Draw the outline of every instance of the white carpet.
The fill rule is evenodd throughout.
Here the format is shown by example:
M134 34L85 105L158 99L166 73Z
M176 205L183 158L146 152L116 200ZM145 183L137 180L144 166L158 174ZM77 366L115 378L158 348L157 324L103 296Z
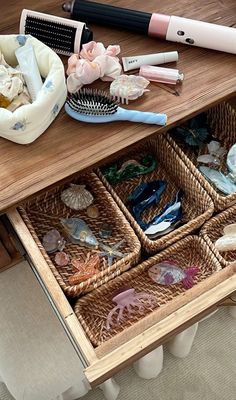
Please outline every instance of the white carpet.
M236 321L228 313L226 309L222 309L209 319L202 322L199 327L191 353L186 359L178 359L170 355L165 349L164 358L164 367L162 372L156 379L148 380L139 379L131 367L117 374L115 378L121 387L120 394L118 400L236 400L236 379L235 375L236 363ZM98 389L88 393L82 400L104 400L102 392ZM5 387L0 385L0 400L12 400L13 398L7 394Z

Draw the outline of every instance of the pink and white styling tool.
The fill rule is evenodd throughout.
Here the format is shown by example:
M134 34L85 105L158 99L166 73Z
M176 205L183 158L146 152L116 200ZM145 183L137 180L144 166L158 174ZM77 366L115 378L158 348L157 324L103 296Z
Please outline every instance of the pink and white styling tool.
M124 29L146 34L149 36L190 45L236 54L236 28L205 22L174 16L165 15L160 13L150 13L113 6L106 4L102 4L91 1L83 0L75 0L63 4L64 11L70 12L72 18L92 23L99 23L113 28Z

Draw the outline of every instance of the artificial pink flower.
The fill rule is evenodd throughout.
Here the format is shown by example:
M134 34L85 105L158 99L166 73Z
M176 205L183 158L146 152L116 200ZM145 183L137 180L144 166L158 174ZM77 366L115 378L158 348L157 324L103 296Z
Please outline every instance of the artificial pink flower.
M120 52L120 46L115 45L111 45L105 48L103 44L104 43L92 41L83 45L80 54L73 54L68 60L67 77L67 85L69 93L73 93L80 89L84 85L89 84L100 78L104 81L110 81L116 78L121 74L122 68L118 57L116 57Z
M106 50L105 53L105 54L113 57L117 56L120 52L120 46L118 45L109 45Z
M101 70L100 78L104 81L111 81L116 78L121 74L122 68L118 58L116 57L112 57L108 55L102 55L97 57L95 57L97 58L93 61L100 65L100 72Z
M80 58L86 59L90 61L92 61L98 56L105 53L105 49L106 50L103 44L104 43L92 41L91 42L84 44L83 43L82 49L79 55L80 55Z
M68 76L69 74L70 76L70 74L75 72L76 66L77 63L79 59L79 55L77 54L73 54L69 57L68 62L68 67L66 72Z

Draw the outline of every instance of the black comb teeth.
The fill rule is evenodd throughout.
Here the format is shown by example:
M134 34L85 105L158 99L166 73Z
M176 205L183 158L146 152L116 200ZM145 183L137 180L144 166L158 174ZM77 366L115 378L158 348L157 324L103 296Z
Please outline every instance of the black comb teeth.
M75 93L70 95L67 100L67 103L72 110L79 113L89 115L96 115L94 116L103 115L109 115L113 114L117 111L118 105L108 94L104 91L93 89L81 89Z
M50 47L58 53L66 54L71 55L74 51L74 45L76 33L76 27L64 25L59 22L45 20L41 18L33 16L27 16L25 26L25 34L30 34Z

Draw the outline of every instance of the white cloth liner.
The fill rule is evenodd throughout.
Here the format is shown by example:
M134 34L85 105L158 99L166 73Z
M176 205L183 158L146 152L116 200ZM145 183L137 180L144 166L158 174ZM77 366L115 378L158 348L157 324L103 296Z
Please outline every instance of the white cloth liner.
M45 79L43 86L38 95L36 101L31 104L24 105L12 112L4 108L0 108L0 136L17 143L22 144L27 144L32 142L40 136L48 127L53 121L65 102L67 94L64 66L58 55L50 48L35 38L29 35L0 35L0 49L4 56L7 63L13 67L17 66L17 61L15 55L15 50L20 46L29 43L33 45L35 53L41 76Z

